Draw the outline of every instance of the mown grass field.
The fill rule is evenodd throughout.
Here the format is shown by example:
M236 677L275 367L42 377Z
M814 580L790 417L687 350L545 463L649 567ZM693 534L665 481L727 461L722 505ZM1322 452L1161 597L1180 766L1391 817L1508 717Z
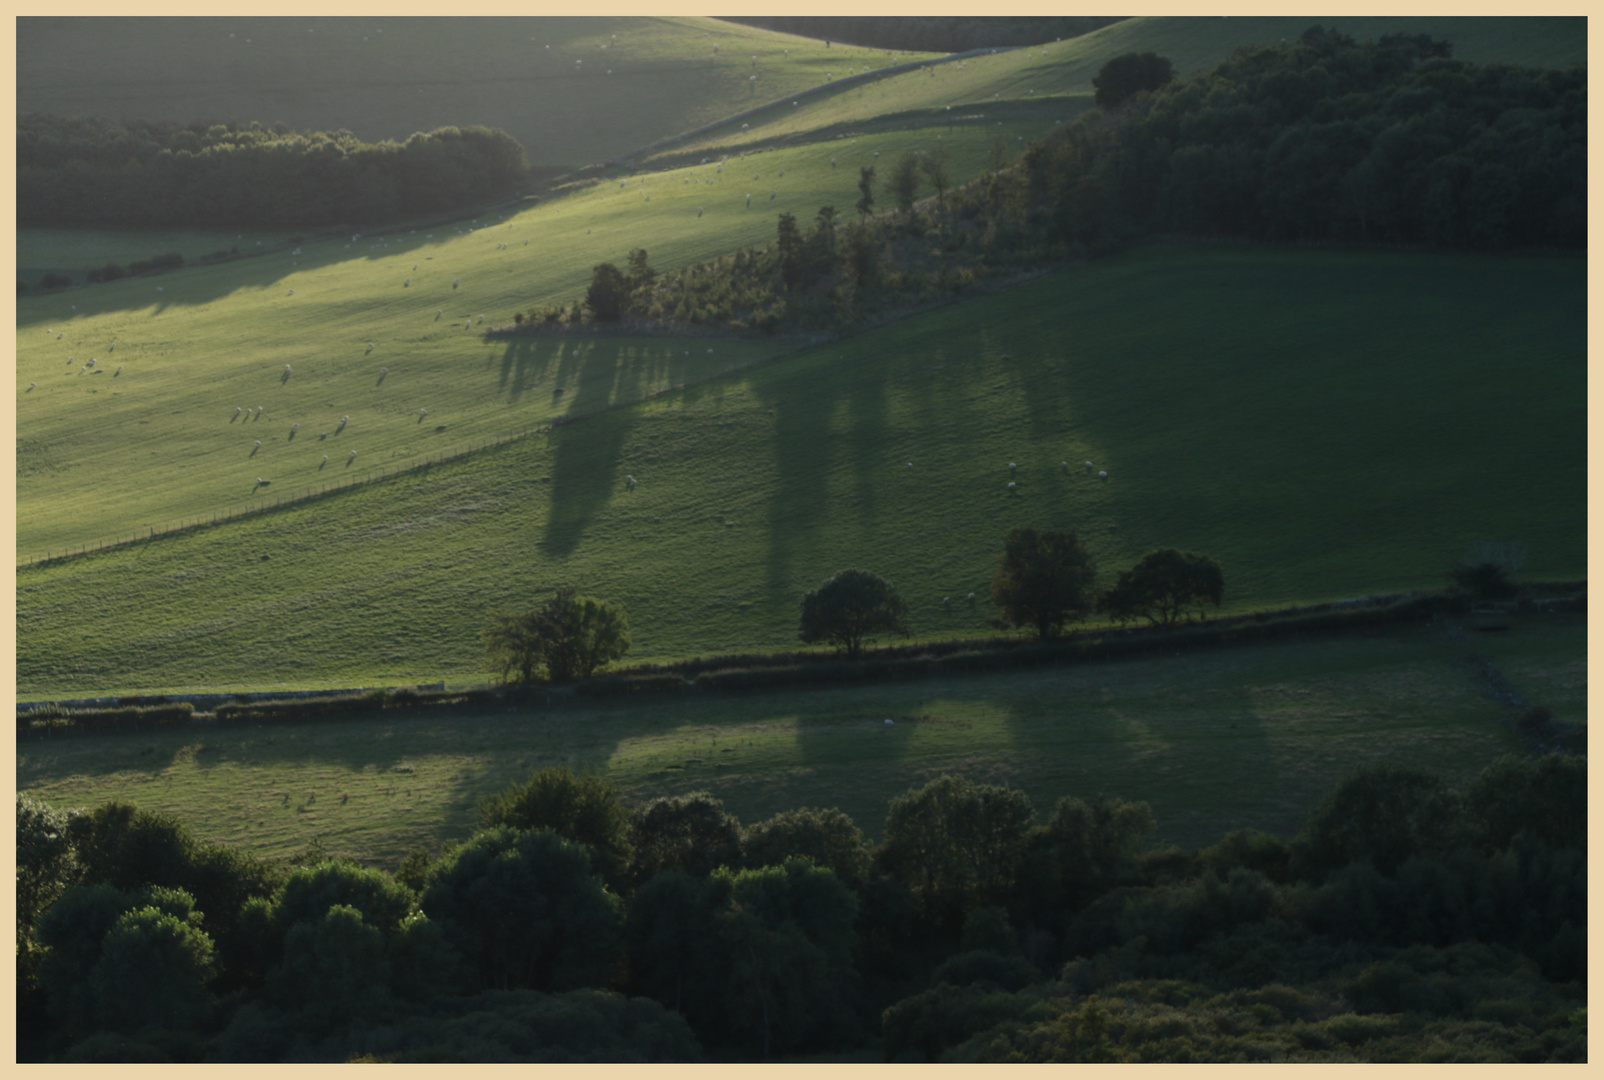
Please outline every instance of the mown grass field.
M1460 783L1520 743L1464 658L1472 650L1491 656L1517 691L1571 721L1585 720L1585 625L1581 616L1522 615L1506 635L1451 635L1442 627L1412 626L1375 634L956 679L605 705L565 705L549 711L421 713L316 725L226 727L24 741L18 745L18 789L59 806L94 805L114 797L175 814L201 836L278 857L318 840L330 850L391 869L406 851L468 834L478 801L541 766L562 765L612 777L631 803L705 787L748 824L793 806L838 806L878 838L889 799L946 771L1019 787L1045 815L1061 795L1113 795L1150 801L1158 821L1157 842L1199 847L1243 826L1291 835L1321 796L1353 769L1380 764L1424 766Z
M524 607L561 581L625 605L640 660L792 645L799 597L841 567L862 566L888 577L908 599L915 633L938 638L978 633L1000 539L1013 526L1076 529L1109 580L1157 545L1208 552L1225 568L1228 611L1442 586L1447 569L1475 538L1525 539L1533 578L1585 575L1585 267L1579 259L1155 247L1058 274L586 419L519 443L256 518L18 571L18 691L26 698L202 687L348 686L480 678L479 634L490 610ZM610 400L633 375L600 347L570 374L567 409ZM504 371L539 370L551 346L525 339L500 344L463 374L491 385ZM1079 464L1087 459L1111 475L1101 483ZM392 425L422 427L396 406ZM226 410L207 421L227 430Z

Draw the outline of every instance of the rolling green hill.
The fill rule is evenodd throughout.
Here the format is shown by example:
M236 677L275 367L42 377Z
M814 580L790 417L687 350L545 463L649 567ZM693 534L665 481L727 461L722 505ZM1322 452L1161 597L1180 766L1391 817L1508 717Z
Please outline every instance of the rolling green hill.
M1155 248L1078 269L658 397L432 469L246 520L18 572L18 688L26 696L69 696L100 689L347 685L474 677L485 611L522 605L562 580L625 605L641 659L790 645L800 594L845 565L883 573L909 598L916 632L941 637L975 632L1000 539L1015 524L1077 529L1109 577L1160 544L1206 551L1222 563L1232 610L1436 586L1473 538L1525 538L1535 576L1585 573L1585 264L1566 258L1476 258L1404 253ZM599 342L568 374L575 403L607 399L637 375ZM524 339L490 345L459 381L493 387L499 371L540 370L550 346ZM398 405L385 423L419 427ZM1009 493L1007 462L1018 463L1018 489ZM230 427L223 408L207 424ZM1100 483L1080 462L1111 474Z
M36 63L81 34L97 92L146 85L129 108L232 108L221 82L251 92L299 78L307 106L339 97L351 123L497 122L478 114L439 119L393 91L393 70L447 70L469 55L484 79L430 84L459 113L491 87L530 108L519 71L552 55L574 79L605 54L649 107L590 88L533 111L578 139L542 161L584 161L646 145L791 87L828 89L659 149L655 160L467 221L359 238L33 232L19 238L19 264L47 269L237 245L262 257L18 300L18 546L22 560L243 510L504 439L555 419L592 419L409 478L19 576L19 685L35 695L201 685L317 685L471 675L481 614L567 580L627 603L641 658L790 643L796 597L843 564L868 564L914 595L918 631L935 636L972 631L981 613L953 605L983 585L1007 524L1076 526L1112 575L1158 543L1197 547L1226 561L1231 606L1249 607L1435 584L1472 537L1527 537L1536 575L1582 573L1583 269L1579 261L1386 253L1154 249L827 345L726 339L482 338L514 311L581 296L592 266L643 246L660 270L771 239L776 215L853 205L858 168L942 145L955 183L988 168L994 139L1018 146L1087 106L1090 79L1109 54L1154 49L1189 71L1245 42L1295 34L1305 20L1132 19L1080 38L834 87L849 72L907 58L800 42L710 20L504 20L472 20L447 57L423 20L29 20L19 29L19 95L69 90ZM1427 32L1453 39L1461 55L1561 64L1584 56L1577 20L1324 20L1350 33ZM985 479L1009 460L1021 462L1019 496L1009 503ZM141 58L189 42L193 65L150 69ZM1056 468L1085 459L1111 470L1107 486ZM284 633L318 648L279 655ZM620 498L623 475L641 475L638 497Z

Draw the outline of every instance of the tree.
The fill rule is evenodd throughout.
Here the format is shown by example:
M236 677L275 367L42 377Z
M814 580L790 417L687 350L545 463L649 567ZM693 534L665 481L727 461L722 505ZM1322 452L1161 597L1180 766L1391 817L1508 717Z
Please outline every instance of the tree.
M869 636L881 632L907 634L907 606L890 584L875 574L866 571L851 569L840 572L804 597L801 610L800 639L808 643L827 641L844 648L849 657L857 657Z
M803 238L794 215L786 211L778 217L776 249L779 258L781 276L788 290L796 288L803 278Z
M1015 627L1035 626L1042 640L1050 639L1066 622L1083 619L1093 608L1094 561L1072 532L1039 532L1032 527L1010 531L990 589L990 599L1003 613L1003 624Z
M1105 63L1093 81L1096 105L1110 109L1115 108L1139 93L1156 89L1174 79L1173 67L1170 61L1153 53L1129 53L1114 58Z
M480 803L479 812L481 828L504 826L525 830L549 828L565 838L583 844L592 851L594 866L615 889L621 886L631 850L625 835L629 817L619 799L617 786L612 780L599 776L574 773L565 767L536 770L525 783L516 783Z
M1298 875L1318 878L1354 862L1367 861L1378 871L1389 876L1412 857L1444 857L1460 837L1464 826L1463 799L1438 776L1421 770L1381 765L1352 774L1316 806L1296 841L1294 857Z
M855 205L860 217L860 226L873 211L874 199L872 193L872 186L875 179L875 166L862 166L860 170L860 178L857 185L860 192L860 198Z
M721 866L741 864L741 832L739 820L725 810L721 801L707 791L696 791L684 795L659 798L634 811L628 821L627 838L633 849L629 870L630 879L638 885L666 869L676 868L696 876L704 876Z
M1122 623L1138 617L1146 618L1153 625L1171 625L1180 620L1189 607L1212 603L1218 608L1223 594L1223 576L1219 566L1210 557L1169 549L1161 549L1148 554L1132 569L1121 573L1115 586L1098 597L1097 608Z
M879 859L883 866L908 886L918 907L933 924L956 929L968 912L985 905L1006 903L1023 866L1023 858L1036 813L1025 793L1000 785L978 785L962 777L947 774L890 801Z
M431 872L432 883L421 901L426 913L459 949L487 988L530 987L548 992L611 984L618 976L622 903L592 871L589 851L547 829L527 832L501 827L479 833L442 859Z
M643 249L637 248L630 252L628 258L629 269L627 278L630 294L643 297L648 295L657 275L655 270L649 266L647 252Z
M920 177L920 165L917 153L908 149L899 159L894 167L888 182L888 187L899 209L906 215L910 215L917 196Z
M630 291L629 282L613 263L602 263L593 267L593 277L586 296L585 305L598 322L617 322L626 310Z
M627 654L631 642L623 609L594 598L576 595L575 590L567 587L558 590L539 608L520 615L496 614L483 636L491 669L498 672L503 680L529 683L544 677L545 681L560 682L588 677L607 664Z
M863 833L847 814L837 808L821 809L804 807L783 811L744 830L742 843L747 867L777 866L794 856L806 856L819 866L831 870L847 887L856 889L866 880L870 866L870 857Z

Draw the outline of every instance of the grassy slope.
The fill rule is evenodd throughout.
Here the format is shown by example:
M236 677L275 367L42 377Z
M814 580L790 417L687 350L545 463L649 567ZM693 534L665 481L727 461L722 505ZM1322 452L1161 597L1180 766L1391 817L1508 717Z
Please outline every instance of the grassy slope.
M1437 586L1473 537L1526 537L1534 575L1582 575L1585 565L1584 265L1578 260L1362 253L1152 249L1082 268L597 417L469 460L244 522L18 573L18 688L26 697L185 686L352 685L472 676L485 611L524 604L562 580L625 604L641 659L789 644L799 595L838 568L858 564L887 575L908 598L918 633L973 633L987 606L962 600L986 587L1002 533L1016 524L1078 529L1109 577L1158 544L1208 551L1225 566L1230 608ZM579 368L573 404L609 397L620 376L608 363ZM535 354L520 343L483 362L484 379ZM1112 475L1102 484L1077 467L1086 458ZM1008 461L1019 463L1016 492L1006 491Z
M503 128L521 142L536 165L584 166L720 118L740 109L823 83L825 72L845 56L882 66L890 62L885 52L836 46L706 18L625 17L459 18L444 26L438 18L31 18L18 20L18 111L140 117L186 123L196 119L283 122L298 130L347 128L364 139L405 138L413 132L449 125L480 124Z
M772 239L778 213L790 211L807 223L826 202L851 213L859 164L888 161L905 149L935 147L935 133L891 131L839 145L778 149L716 167L694 166L611 181L546 203L434 229L316 242L252 259L18 300L18 551L26 557L245 507L326 480L313 436L342 415L352 416L338 458L357 448L360 466L394 463L525 429L536 423L695 379L778 351L767 342L595 342L558 364L554 343L522 349L512 370L505 346L483 341L477 332L537 303L581 298L594 265L642 246L664 268ZM962 180L985 168L990 134L971 129L948 136L950 172ZM607 393L583 397L552 395L594 357L611 370L629 368ZM268 413L247 432L231 421L235 408L264 407ZM111 368L102 376L78 373L90 357ZM276 486L252 495L258 475ZM287 441L291 423L303 425L294 445ZM417 425L418 408L429 408L430 424Z
M201 835L282 856L319 837L329 849L391 868L406 850L467 834L477 801L537 767L556 764L605 772L631 800L709 788L747 823L798 805L840 806L871 835L879 835L888 799L946 770L1020 787L1045 814L1059 796L1108 794L1150 800L1158 817L1160 841L1208 844L1230 829L1253 826L1284 834L1297 830L1312 804L1352 769L1379 763L1423 765L1460 782L1518 744L1463 656L1472 648L1492 654L1517 691L1569 720L1582 720L1586 703L1567 690L1585 679L1585 620L1579 616L1521 616L1509 635L1456 641L1435 627L1403 628L1372 637L1304 642L1044 671L838 689L563 708L552 714L476 713L416 715L315 726L241 727L27 741L18 746L18 788L62 806L93 805L114 797L176 814Z

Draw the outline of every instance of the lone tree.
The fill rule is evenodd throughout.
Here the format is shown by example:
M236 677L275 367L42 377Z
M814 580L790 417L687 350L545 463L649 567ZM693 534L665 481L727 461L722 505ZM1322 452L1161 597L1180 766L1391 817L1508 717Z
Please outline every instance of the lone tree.
M888 187L900 211L906 216L910 216L917 197L920 180L920 162L917 153L912 150L907 150L894 166L888 183Z
M845 649L849 657L857 658L865 641L872 635L881 632L907 634L907 607L894 588L881 577L866 571L851 569L840 572L804 597L801 608L800 629L801 640L808 643L827 641Z
M1031 527L1009 532L990 591L991 600L1002 612L1001 626L1034 626L1043 641L1055 635L1065 623L1084 619L1094 606L1093 585L1096 570L1092 559L1073 532L1039 532Z
M1105 63L1093 81L1096 105L1106 108L1115 108L1141 92L1154 90L1172 81L1174 76L1172 62L1153 53L1128 53L1114 58Z
M1218 608L1223 594L1223 577L1220 567L1210 557L1169 549L1150 552L1132 569L1121 573L1115 586L1099 598L1097 608L1122 623L1139 617L1146 618L1153 625L1171 625L1183 618L1188 608L1211 603Z
M585 304L596 321L603 322L617 322L624 313L630 296L630 282L613 263L602 263L593 267L593 278L586 295Z
M561 588L536 610L517 615L495 614L484 636L490 666L505 681L526 683L542 680L556 682L585 678L612 661L627 654L630 644L627 622L622 609L591 597L578 596L572 588Z

